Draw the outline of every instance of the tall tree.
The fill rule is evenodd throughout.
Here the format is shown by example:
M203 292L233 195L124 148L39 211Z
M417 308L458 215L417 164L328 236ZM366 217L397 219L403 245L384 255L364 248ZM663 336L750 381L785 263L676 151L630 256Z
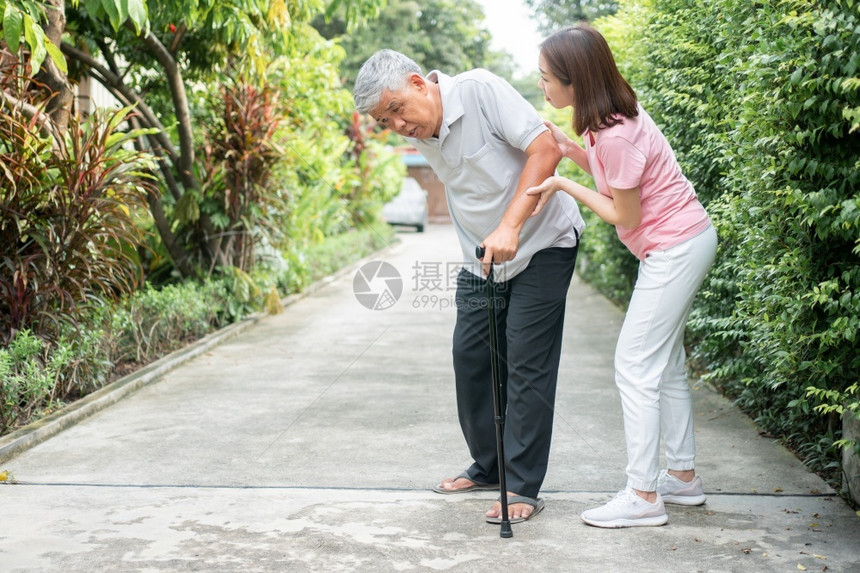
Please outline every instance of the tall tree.
M492 52L489 47L491 36L485 25L483 8L474 0L432 0L421 2L410 0L390 0L378 17L354 28L348 27L342 16L336 13L328 22L318 17L313 24L324 37L338 40L346 53L341 68L345 85L351 86L362 63L377 50L384 48L395 49L411 57L426 71L437 69L451 73L478 67L485 67L505 77L511 77L510 61L504 55Z
M590 21L603 16L615 14L618 8L618 2L609 0L524 0L525 4L534 11L535 18L539 28L543 33L548 34L565 26L570 25L582 20Z

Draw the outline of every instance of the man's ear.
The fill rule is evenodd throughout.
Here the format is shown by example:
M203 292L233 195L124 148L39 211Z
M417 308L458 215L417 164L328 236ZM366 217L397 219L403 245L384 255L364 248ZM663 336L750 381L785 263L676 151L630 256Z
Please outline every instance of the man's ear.
M425 93L428 90L425 78L421 74L413 72L409 75L408 83L416 89L421 93Z

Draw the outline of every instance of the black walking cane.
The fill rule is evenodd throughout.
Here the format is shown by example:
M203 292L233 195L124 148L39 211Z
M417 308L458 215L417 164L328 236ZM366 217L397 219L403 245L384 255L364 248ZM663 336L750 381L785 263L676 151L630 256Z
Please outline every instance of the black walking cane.
M493 278L492 263L486 281L486 290L489 314L489 335L494 411L496 435L501 509L501 518L500 537L509 538L513 536L508 510L503 436L504 432L505 415L502 409L504 387L503 387L500 374L496 317L495 310L495 284ZM479 260L483 259L485 252L485 248L479 245L476 249L476 255Z

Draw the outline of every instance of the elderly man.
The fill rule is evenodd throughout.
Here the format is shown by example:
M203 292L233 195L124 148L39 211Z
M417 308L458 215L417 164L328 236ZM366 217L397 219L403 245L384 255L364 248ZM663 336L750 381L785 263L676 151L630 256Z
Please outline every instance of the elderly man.
M527 520L544 507L538 496L548 464L566 295L576 261L578 238L585 226L576 204L567 194L556 194L538 216L530 217L538 200L524 192L553 174L562 153L538 114L507 82L485 70L477 69L451 77L435 70L425 77L416 62L393 50L380 50L363 64L353 89L356 109L408 139L426 158L446 187L447 202L466 262L457 277L457 316L453 339L453 360L460 425L474 463L458 477L444 479L433 491L450 494L499 487L490 362L487 344L488 321L484 281L492 263L502 308L498 313L501 374L507 385L506 423L504 428L506 481L511 524ZM499 501L486 514L487 522L500 522ZM473 258L477 244L486 248L482 262Z

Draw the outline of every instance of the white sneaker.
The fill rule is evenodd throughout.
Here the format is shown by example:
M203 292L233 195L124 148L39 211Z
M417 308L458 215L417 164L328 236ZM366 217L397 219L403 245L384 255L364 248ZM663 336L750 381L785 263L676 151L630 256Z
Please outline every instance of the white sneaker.
M662 470L658 479L657 492L663 499L665 503L693 506L704 504L707 498L704 493L702 483L700 476L696 475L691 482L685 482L670 474L666 470Z
M629 487L617 493L611 501L600 507L588 510L582 513L581 517L584 522L592 526L608 528L616 528L642 526L659 526L667 523L668 518L663 501L658 493L656 503L649 503L638 495Z

